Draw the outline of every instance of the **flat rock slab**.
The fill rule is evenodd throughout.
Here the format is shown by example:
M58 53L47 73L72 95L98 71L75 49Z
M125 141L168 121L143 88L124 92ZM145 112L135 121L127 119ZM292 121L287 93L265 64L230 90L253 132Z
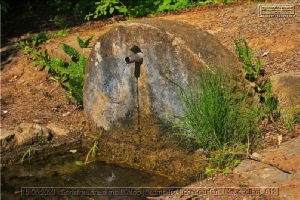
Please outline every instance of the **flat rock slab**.
M1 152L5 151L9 151L9 150L18 148L19 147L28 145L32 145L36 143L44 143L50 141L51 141L54 136L66 136L70 132L69 131L58 127L58 126L52 123L47 125L46 127L35 123L22 123L14 129L13 130L5 129L1 129L1 136L0 140L1 146Z
M247 179L257 187L279 187L280 197L288 197L291 199L300 199L300 192L294 192L300 189L300 137L297 137L281 144L278 148L273 148L265 150L262 154L255 153L254 155L256 160L245 160L238 166L234 170L234 174L240 174L243 178ZM293 196L289 195L292 190Z
M53 123L51 123L47 125L46 128L47 128L52 132L56 134L54 135L63 136L67 136L69 132L69 130L63 129L59 127L57 127L59 126Z

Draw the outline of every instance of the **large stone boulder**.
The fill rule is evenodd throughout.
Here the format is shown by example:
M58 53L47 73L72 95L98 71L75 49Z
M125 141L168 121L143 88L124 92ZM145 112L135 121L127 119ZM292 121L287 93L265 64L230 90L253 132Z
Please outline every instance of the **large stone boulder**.
M86 73L84 89L84 107L87 114L90 118L98 127L102 127L107 131L119 126L128 127L128 130L141 130L144 125L159 126L157 121L171 121L173 115L178 115L182 114L182 108L179 100L177 96L178 86L186 87L188 81L195 73L195 69L208 68L215 66L223 67L229 71L236 71L238 65L238 61L234 55L228 50L211 34L205 31L200 30L190 25L179 22L160 19L143 19L130 22L124 22L112 28L98 39L90 55L86 68ZM130 59L134 53L143 53L143 59L136 62L130 63Z
M275 75L271 77L270 78L272 86L272 89L279 102L279 107L283 115L293 114L294 115L300 112L300 71L297 72L283 73Z

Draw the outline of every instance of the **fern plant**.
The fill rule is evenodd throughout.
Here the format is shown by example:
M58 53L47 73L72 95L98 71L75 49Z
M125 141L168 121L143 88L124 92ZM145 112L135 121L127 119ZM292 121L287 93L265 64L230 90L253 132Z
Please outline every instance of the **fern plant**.
M39 51L42 49L38 46L50 39L55 38L62 36L64 36L68 33L67 32L66 30L59 30L59 31L53 34L47 34L47 33L43 31L36 35L32 34L30 34L29 38L16 43L14 46L18 48L18 47L22 49L25 56L26 55L30 55L32 52L35 57L35 53L41 53L37 51Z
M77 40L80 47L81 49L82 47L82 49L87 47L91 41L93 37L93 36L94 35L90 36L84 41L82 38L81 39L78 35Z
M64 72L66 72L67 76L67 84L65 84L69 92L68 98L74 97L76 99L77 103L82 104L83 100L83 85L84 81L85 65L87 60L86 56L80 54L75 48L70 46L66 44L62 44L62 48L67 55L71 56L72 61L70 61L67 65L66 71L60 71L62 72L58 73L64 75ZM90 36L85 40L84 40L78 36L77 39L79 45L81 49L86 48L89 44L93 37L94 36Z
M240 34L239 38L234 41L236 49L236 52L238 56L240 61L243 62L242 70L246 73L246 79L253 83L250 85L252 86L254 90L253 94L258 95L261 103L262 103L264 110L264 114L269 116L270 120L270 121L274 122L274 116L278 114L277 107L278 102L274 95L273 94L270 81L261 81L259 80L259 76L264 75L264 71L262 68L262 59L260 58L259 57L253 65L253 54L246 40Z
M76 102L82 103L83 101L83 88L84 78L85 66L87 59L85 56L80 56L79 60L77 63L72 61L70 62L68 67L69 75L69 83L68 87L69 91L69 98L72 97L73 97L78 101Z
M70 101L73 96L75 98L77 103L82 105L83 99L83 85L84 81L85 65L87 60L86 56L82 55L73 47L66 44L61 44L62 48L67 55L71 57L71 61L67 62L60 58L51 58L47 51L41 52L40 48L33 52L34 54L34 64L44 66L44 70L45 70L53 75L50 79L59 82L69 93L67 97ZM90 36L85 40L84 40L78 36L77 39L79 45L81 49L86 48L89 44L93 37L94 36Z
M86 56L82 55L73 47L66 44L62 44L62 48L66 54L71 57L71 61L67 62L60 58L53 58L46 52L48 50L42 51L39 45L43 43L49 39L54 38L65 35L67 31L63 30L51 35L46 34L46 32L42 32L36 35L30 35L29 39L22 41L16 44L17 47L21 47L23 49L23 53L30 55L34 65L36 66L38 65L44 67L44 70L52 74L53 75L50 79L54 80L60 83L63 87L67 89L69 93L68 97L70 100L73 96L76 99L77 103L82 104L83 100L83 85L84 79L85 65L87 60ZM86 40L84 40L78 36L77 38L78 44L81 49L86 48L92 40L93 36L89 36Z
M257 60L255 64L253 64L253 55L252 51L249 46L246 40L240 34L240 37L234 41L235 43L236 51L240 61L243 63L242 69L246 74L246 78L250 81L252 82L257 80L258 76L261 75L262 71L261 69L262 65L262 61L259 57Z
M73 47L70 46L66 44L62 44L62 48L67 55L71 56L72 61L76 61L75 62L79 60L80 56L79 52Z

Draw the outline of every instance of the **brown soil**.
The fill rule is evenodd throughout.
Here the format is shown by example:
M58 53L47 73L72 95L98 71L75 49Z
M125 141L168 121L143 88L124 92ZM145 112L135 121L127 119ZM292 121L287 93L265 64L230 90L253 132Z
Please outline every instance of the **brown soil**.
M84 114L82 107L71 104L66 97L67 93L60 85L50 79L51 75L33 66L30 59L19 51L13 49L12 46L15 42L28 37L29 27L37 32L42 30L55 31L54 24L49 24L48 19L41 19L39 24L33 22L35 18L27 19L26 23L27 29L21 29L24 25L24 21L17 17L15 21L6 24L6 31L4 28L4 45L1 49L1 129L13 129L23 122L43 124L54 123L63 128L70 130L67 140L72 140L78 137L84 133L88 133L92 128L89 124ZM299 15L289 18L259 18L256 13L257 9L257 3L243 4L238 3L233 5L195 8L184 10L180 12L154 16L157 18L162 18L182 21L194 25L215 35L218 40L226 47L234 52L234 45L233 41L238 37L240 31L249 43L250 47L256 51L255 56L260 58L264 52L269 52L268 55L262 57L263 62L263 66L266 71L266 77L279 73L288 72L299 70L300 62L300 19ZM89 22L70 28L70 34L77 34L83 36L91 35L93 33L104 32L112 26L106 21ZM265 124L261 127L265 135L269 134L268 140L266 144L277 145L277 134L283 133L285 140L300 134L300 126L297 124L295 133L290 133L285 130L284 126L280 125L275 129L271 124ZM296 13L300 12L300 6L296 5ZM148 145L155 145L156 141L152 140ZM242 182L237 180L235 186L239 186ZM57 38L58 41L64 42L64 38ZM229 181L224 179L223 185ZM150 159L151 155L145 158ZM164 149L163 145L160 149Z

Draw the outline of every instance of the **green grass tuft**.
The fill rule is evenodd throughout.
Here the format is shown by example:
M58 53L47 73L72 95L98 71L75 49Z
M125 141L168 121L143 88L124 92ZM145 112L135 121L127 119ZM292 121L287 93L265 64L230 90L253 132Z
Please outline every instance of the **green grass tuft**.
M242 154L246 155L255 144L260 133L259 129L260 111L256 104L247 98L248 91L245 91L244 88L240 88L237 80L233 77L226 74L222 70L214 69L214 71L208 70L200 71L196 77L189 83L187 89L183 89L183 87L179 87L179 96L184 112L182 116L176 116L177 122L173 126L179 134L186 138L190 138L197 142L201 148L205 150L206 156L204 160L210 163L219 170L223 170L227 167L233 167L237 161L239 155ZM215 170L207 168L210 173Z

